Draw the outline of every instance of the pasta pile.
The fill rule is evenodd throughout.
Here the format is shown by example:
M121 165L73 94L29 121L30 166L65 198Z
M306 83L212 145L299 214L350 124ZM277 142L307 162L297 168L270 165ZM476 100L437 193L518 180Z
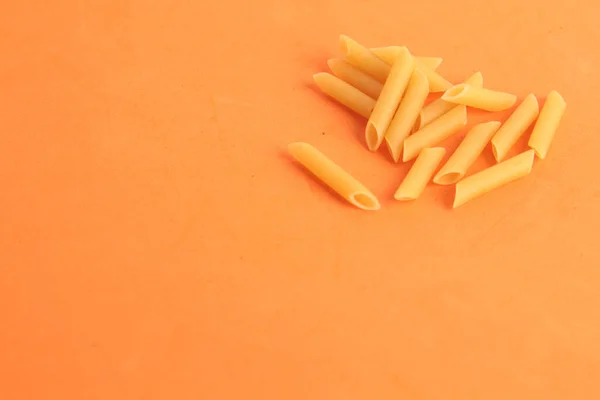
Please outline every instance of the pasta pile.
M369 49L342 34L339 42L344 58L327 61L332 73L318 73L314 75L315 83L323 92L366 119L365 140L369 150L376 151L384 142L394 162L416 160L393 197L402 201L417 199L430 181L440 185L455 184L454 208L494 189L527 175L531 172L535 156L544 160L567 105L558 92L552 90L540 112L537 97L530 93L503 124L497 121L481 123L471 128L458 147L443 166L437 170L447 151L444 147L434 147L466 126L467 122L467 107L490 111L502 111L513 107L518 100L515 95L485 88L481 72L477 72L460 84L454 85L435 71L442 62L442 58L413 56L406 47L396 46ZM379 202L372 192L311 145L299 142L289 145L289 151L295 159L349 202L359 208L367 210L376 210L380 208ZM465 178L470 168L490 141L497 164ZM518 140L535 121L534 127L528 142L529 150L509 159L505 157ZM429 93L443 93L438 99L425 105Z

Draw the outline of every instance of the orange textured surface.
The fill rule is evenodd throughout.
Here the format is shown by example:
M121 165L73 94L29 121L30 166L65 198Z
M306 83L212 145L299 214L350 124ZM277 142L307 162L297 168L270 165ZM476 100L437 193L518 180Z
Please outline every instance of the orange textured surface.
M600 252L597 248L600 223L599 147L600 33L598 1L560 2L509 0L494 3L474 0L403 2L387 0L227 1L57 0L48 5L31 1L4 2L0 19L0 399L419 399L600 399ZM415 54L446 58L438 72L457 83L481 69L486 87L516 93L520 99L532 91L542 99L552 88L561 92L569 106L546 161L535 164L532 175L452 211L452 187L428 187L418 202L398 203L391 198L410 165L392 165L386 152L368 153L363 142L365 120L351 114L315 90L311 74L326 69L326 59L338 56L338 35L344 32L367 46L407 44ZM284 154L287 143L308 141L350 171L378 195L383 208L375 214L354 209L309 177ZM498 115L471 111L469 126ZM476 168L491 163L489 147Z

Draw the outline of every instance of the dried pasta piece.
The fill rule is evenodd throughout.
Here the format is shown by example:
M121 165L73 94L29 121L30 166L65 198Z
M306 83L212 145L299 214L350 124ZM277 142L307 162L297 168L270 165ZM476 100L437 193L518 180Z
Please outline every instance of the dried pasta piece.
M385 140L389 151L395 162L399 161L403 146L404 141L409 135L429 92L429 85L426 76L421 69L416 68L413 73L410 79L405 93L385 135Z
M534 150L529 150L514 157L483 170L460 181L456 185L456 190L453 208L458 207L469 201L490 191L527 175L531 172L534 159Z
M448 102L440 98L430 103L422 109L416 122L413 131L420 129L449 111L456 106L456 104ZM483 87L483 77L481 72L476 72L464 82L475 87Z
M340 37L340 46L345 58L347 62L377 79L377 80L384 84L390 72L390 66L385 62L375 55L368 49L347 36L342 34Z
M310 144L302 142L297 142L289 145L288 149L292 156L307 169L323 182L351 204L363 210L376 210L380 209L380 205L376 197L362 184L354 178L338 165Z
M386 46L388 47L369 48L373 53L387 63L391 65L394 61L403 46ZM443 59L439 57L429 57L415 56L416 66L420 68L428 68L434 70L436 70L443 61Z
M447 185L455 183L464 177L468 170L482 152L492 137L501 125L499 121L489 121L491 122L482 123L474 126L465 137L455 151L433 179L434 183L442 185Z
M468 106L488 111L501 111L512 107L515 103L517 99L515 95L483 88L473 87L475 86L463 83L455 86L447 90L442 97L442 99L449 102Z
M532 123L535 121L539 113L539 107L537 99L533 94L529 94L500 128L491 140L493 153L495 158L498 162L503 160L509 151Z
M367 146L372 151L377 150L383 141L386 132L402 98L414 69L414 59L408 50L405 48L398 56L392 67L388 78L384 85L380 96L366 126L365 135Z
M417 199L422 193L432 177L444 156L447 149L440 147L434 148L426 148L422 150L403 181L395 193L394 199L404 201Z
M548 96L541 111L537 122L530 137L528 145L534 150L538 158L543 159L546 157L549 148L566 108L566 102L557 91L552 91Z
M417 132L405 139L403 147L403 161L406 162L416 157L422 149L433 146L447 138L465 126L467 122L467 114L465 106L459 106L451 110Z
M328 73L316 73L313 77L318 87L325 93L347 107L366 118L369 118L375 106L376 102L374 99L365 94L346 82Z
M374 78L357 68L353 66L344 60L338 59L331 59L327 62L329 67L334 74L336 76L372 98L376 100L379 96L384 85Z

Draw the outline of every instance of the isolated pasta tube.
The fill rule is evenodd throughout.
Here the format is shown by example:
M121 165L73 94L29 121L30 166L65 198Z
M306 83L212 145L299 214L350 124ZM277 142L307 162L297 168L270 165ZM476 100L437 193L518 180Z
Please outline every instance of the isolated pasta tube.
M456 185L456 190L453 208L458 207L471 200L490 191L529 174L532 168L534 159L534 150L529 150L514 157L483 170L460 181Z
M496 160L501 161L504 159L509 151L532 123L535 121L539 113L539 107L537 99L533 94L529 94L500 128L491 140L493 153Z
M405 139L403 147L403 161L406 162L416 157L422 149L433 146L447 138L466 125L467 119L466 106L460 106L453 109L412 135Z
M340 46L347 62L372 76L382 83L384 84L390 72L390 66L378 57L376 56L368 49L347 36L341 34L340 39Z
M368 189L322 153L311 145L303 142L297 142L289 145L288 149L292 156L313 174L350 203L359 208L366 210L378 210L380 205L377 199Z
M383 84L364 72L345 61L340 59L330 59L327 63L334 75L353 86L373 99L377 99L379 96L383 87Z
M446 113L456 106L456 104L448 102L440 98L426 105L420 112L419 117L416 122L413 131L415 131L427 125L432 121ZM481 72L476 72L464 82L475 87L483 87L483 77Z
M375 106L376 101L367 95L340 79L328 73L316 73L313 77L318 87L325 93L347 107L366 118L369 118Z
M483 151L485 147L502 123L495 121L490 122L482 123L474 126L465 137L455 151L433 179L434 183L442 185L447 185L455 183L462 179L476 159Z
M534 150L537 156L541 159L545 158L553 138L559 125L566 108L566 103L560 94L553 90L548 96L542 109L537 122L530 137L528 145Z
M375 107L367 124L365 132L367 146L372 151L377 150L383 140L384 136L397 109L414 69L414 59L408 50L404 47L404 51L399 54L394 63L388 78L384 85L380 96L376 103Z
M422 150L411 168L403 181L395 193L394 198L402 201L413 200L419 197L431 179L447 150L441 147L434 148L426 148Z
M509 108L513 106L517 99L515 95L507 93L495 91L483 88L478 88L468 84L463 83L455 86L446 91L442 97L443 100L456 104L460 104L488 111L501 111Z
M373 48L369 49L377 56L387 63L391 65L394 61L400 51L402 46L389 46L385 47ZM428 68L434 70L436 70L443 61L443 59L438 57L429 57L415 56L416 66L420 68Z
M429 85L426 76L421 69L416 68L413 73L410 79L405 93L385 135L385 140L389 151L395 162L398 162L403 146L403 142L410 133L416 119L426 99L429 92Z

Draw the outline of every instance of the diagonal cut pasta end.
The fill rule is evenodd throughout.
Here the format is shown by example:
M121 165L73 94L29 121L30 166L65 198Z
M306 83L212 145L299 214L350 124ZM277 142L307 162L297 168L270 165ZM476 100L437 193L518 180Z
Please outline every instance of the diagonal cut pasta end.
M367 124L365 132L365 138L368 148L372 151L376 151L379 147L381 143L379 134L374 124L370 120Z
M348 197L348 201L357 207L364 210L373 211L379 210L381 207L379 202L376 197L372 194L368 192L357 192L352 194Z

